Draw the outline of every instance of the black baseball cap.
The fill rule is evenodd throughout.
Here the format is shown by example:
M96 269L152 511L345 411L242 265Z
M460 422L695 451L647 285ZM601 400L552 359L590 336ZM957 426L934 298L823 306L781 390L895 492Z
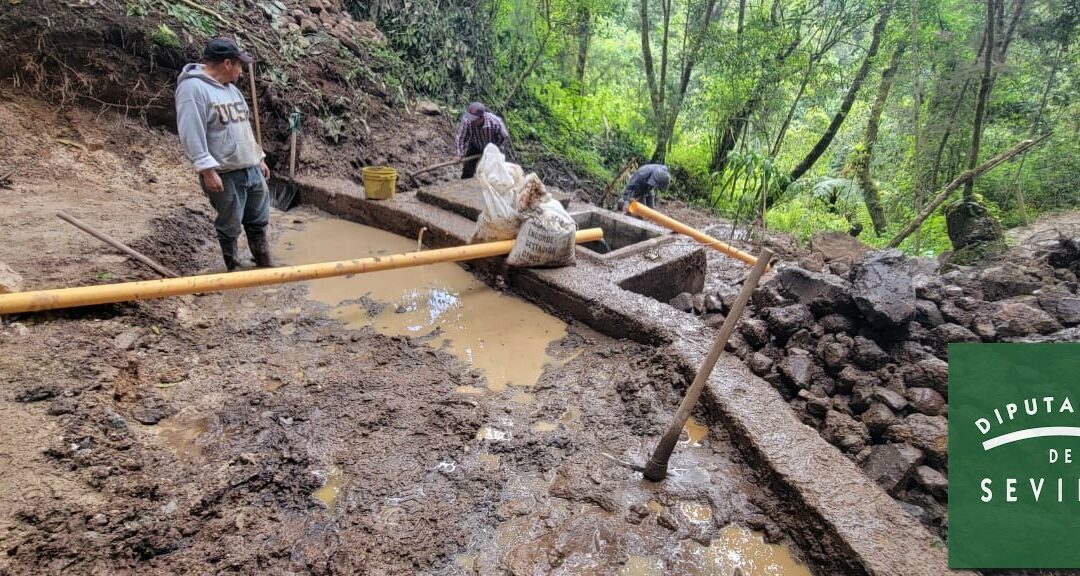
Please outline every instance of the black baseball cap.
M239 60L249 64L255 60L248 54L240 49L233 40L226 38L217 38L209 41L204 50L203 57L205 61L218 62L228 59Z

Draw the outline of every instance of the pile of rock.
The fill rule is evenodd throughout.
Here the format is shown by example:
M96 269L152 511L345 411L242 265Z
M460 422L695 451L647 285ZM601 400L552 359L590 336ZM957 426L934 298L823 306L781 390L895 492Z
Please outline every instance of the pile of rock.
M276 22L277 29L285 33L299 33L305 35L314 34L322 30L355 52L359 52L358 39L381 44L385 42L385 38L372 22L356 21L333 0L307 0L303 5L281 14Z
M1080 322L1080 298L1076 294L1076 269L1080 264L1080 251L1067 242L1040 261L960 270L940 275L936 261L907 258L897 251L874 252L847 234L815 236L814 253L797 264L783 265L754 295L753 302L729 346L757 374L778 388L803 420L858 463L866 473L931 527L944 526L947 482L948 345L952 343L1010 341L1032 339L1077 340ZM736 291L732 287L710 295L681 295L672 305L700 311L714 323L729 309Z

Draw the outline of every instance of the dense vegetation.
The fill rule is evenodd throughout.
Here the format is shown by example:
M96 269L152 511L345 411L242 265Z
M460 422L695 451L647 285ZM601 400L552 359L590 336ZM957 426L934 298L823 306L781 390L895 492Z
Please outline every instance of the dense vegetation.
M862 229L861 239L883 246L913 219L921 206L954 179L1022 141L1050 135L1029 150L964 185L900 246L906 250L934 253L951 248L944 215L965 201L1010 227L1044 212L1080 205L1080 191L1073 179L1080 171L1080 107L1072 96L1080 82L1076 43L1080 4L1077 0L645 0L470 0L452 3L435 0L349 0L355 15L376 20L411 71L411 89L454 105L480 98L509 118L514 135L557 153L600 182L612 179L631 157L668 163L676 177L674 194L745 222L761 221L804 237L820 229Z

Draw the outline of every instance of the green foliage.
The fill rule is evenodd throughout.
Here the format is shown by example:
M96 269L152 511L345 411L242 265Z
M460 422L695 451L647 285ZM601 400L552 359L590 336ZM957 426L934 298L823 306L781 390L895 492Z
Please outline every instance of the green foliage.
M162 0L160 1L166 8L167 14L180 22L187 30L195 32L205 37L214 36L216 29L216 22L213 17L205 13L191 8L182 4L175 4Z
M172 48L178 48L182 46L179 38L174 31L165 24L161 24L155 32L151 36L151 40L152 42L161 46Z
M138 17L142 18L147 16L149 12L149 7L143 0L137 0L132 2L128 2L125 7L126 14L130 17Z
M336 144L340 142L345 132L346 126L345 120L339 116L330 114L319 119L320 124L322 127L326 138Z
M980 71L977 56L984 27L984 5L966 0L919 0L914 46L909 5L896 6L878 58L830 147L803 179L789 184L787 176L827 129L864 55L882 0L802 0L795 2L717 2L717 18L700 48L666 158L673 177L672 195L744 222L758 217L765 199L772 205L764 217L770 228L787 230L804 239L817 230L863 228L860 239L882 247L916 216L916 181L925 199L960 173L966 163ZM436 0L346 0L347 8L358 18L374 17L389 40L387 50L344 74L349 85L391 94L413 91L459 106L480 99L505 118L526 163L558 157L602 187L629 158L647 156L656 146L655 118L644 68L640 32L640 0L467 0L450 4ZM1073 48L1080 25L1080 4L1072 0L1027 3L1005 58L999 58L983 136L981 161L1036 133L1056 133L1021 161L1006 163L976 180L975 190L1006 224L1022 223L1021 196L1026 216L1080 205L1080 137L1080 105L1073 96L1080 81L1080 53ZM678 92L681 55L688 53L703 0L649 2L654 68L660 77L665 4L671 7L667 77L661 79L668 95ZM882 115L878 138L871 158L862 143L882 68L900 40L909 43ZM880 194L889 225L880 237L874 237L854 168L866 165ZM930 255L951 249L941 211L923 222L918 251ZM916 71L922 95L918 126L914 125ZM720 150L731 125L739 129L730 148ZM915 252L914 234L900 248ZM1017 3L1005 2L1008 22ZM932 171L940 144L941 154L937 174ZM922 145L916 158L915 129Z
M390 46L399 59L408 64L409 73L398 78L403 83L407 83L410 90L436 97L453 98L470 93L484 93L494 80L495 59L490 42L494 34L490 22L492 7L487 0L468 0L463 2L441 3L436 0L416 0L389 11L379 10L377 23L389 40ZM346 0L345 6L356 18L366 18L372 14L375 1Z

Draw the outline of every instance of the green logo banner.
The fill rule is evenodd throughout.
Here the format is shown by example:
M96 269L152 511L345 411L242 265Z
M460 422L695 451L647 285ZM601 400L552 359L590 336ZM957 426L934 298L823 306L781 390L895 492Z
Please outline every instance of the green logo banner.
M1080 406L1080 343L1058 344L954 344L949 347L949 566L953 568L1080 568Z

